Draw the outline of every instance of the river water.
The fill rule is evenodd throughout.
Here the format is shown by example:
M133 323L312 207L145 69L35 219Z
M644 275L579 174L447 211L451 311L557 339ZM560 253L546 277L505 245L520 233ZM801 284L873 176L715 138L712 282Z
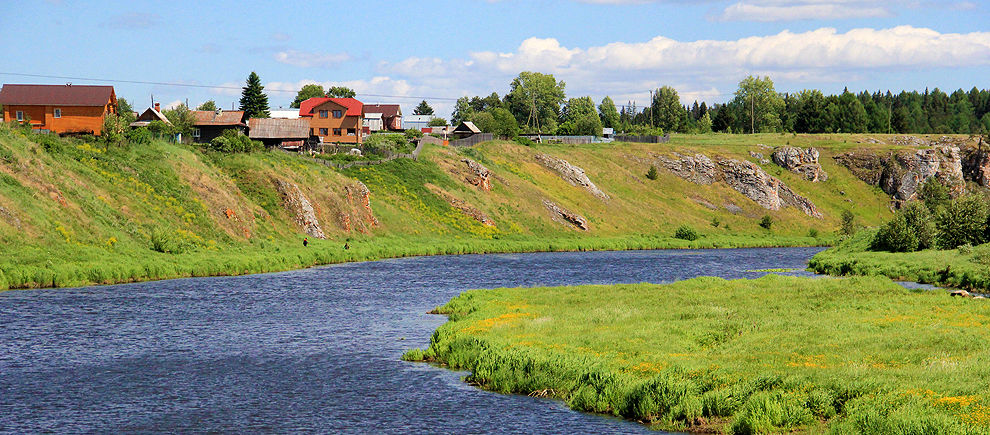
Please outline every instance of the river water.
M0 432L268 432L397 433L401 432L460 433L631 433L648 431L637 423L570 411L559 401L488 393L461 382L464 373L398 360L406 349L426 346L432 333L446 318L425 313L467 289L551 285L668 282L704 275L733 278L762 276L753 269L802 268L820 248L752 249L597 252L473 255L411 258L328 266L289 272L247 276L185 279L98 287L0 292Z

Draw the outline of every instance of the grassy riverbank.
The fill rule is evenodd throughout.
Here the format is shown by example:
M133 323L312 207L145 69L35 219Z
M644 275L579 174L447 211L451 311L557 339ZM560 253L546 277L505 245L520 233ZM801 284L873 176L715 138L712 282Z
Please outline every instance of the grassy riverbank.
M946 250L936 250L932 249L914 252L900 253L869 250L870 243L876 234L877 229L866 229L832 248L815 255L809 263L809 267L817 273L835 275L885 276L897 280L918 282L965 289L983 293L990 292L990 244Z
M856 136L733 135L675 136L670 144L544 145L529 147L499 140L465 150L426 145L418 161L402 159L384 164L340 171L281 152L222 154L198 147L161 141L107 147L96 139L38 135L0 124L0 289L110 283L191 276L222 275L284 270L328 263L414 255L562 250L742 247L828 245L834 240L842 211L851 209L858 223L874 226L889 216L887 197L826 157L857 146L880 147ZM812 200L825 217L817 220L792 207L770 212L725 184L696 185L661 170L656 181L645 177L656 156L698 152L756 162L798 193ZM772 146L787 145L819 147L829 181L816 184L752 156L750 152L768 153ZM537 163L537 153L559 157L581 168L610 198L605 202ZM478 187L464 158L481 163L491 171L490 190ZM546 200L586 220L586 231L553 216ZM672 237L681 225L693 229L701 238L690 242ZM316 223L327 239L310 236L310 246L302 248L306 227ZM769 230L758 225L765 214L774 222ZM311 205L312 215L304 215L303 201Z
M675 430L736 432L798 431L846 433L990 433L990 327L990 313L980 301L952 298L944 292L911 292L884 278L806 279L771 275L755 280L727 281L715 278L701 278L665 285L652 284L483 290L467 291L436 311L450 317L434 334L429 349L408 351L406 359L435 361L472 372L467 381L500 393L527 394L560 398L576 410L612 414Z

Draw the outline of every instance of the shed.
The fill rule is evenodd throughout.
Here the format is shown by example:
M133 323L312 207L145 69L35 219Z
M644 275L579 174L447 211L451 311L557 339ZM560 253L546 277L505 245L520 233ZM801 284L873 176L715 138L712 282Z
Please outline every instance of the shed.
M261 141L267 146L276 147L280 147L288 149L298 149L304 145L310 137L310 123L309 119L301 118L294 119L274 118L252 118L248 120L249 130L248 136L252 139Z
M465 121L460 124L452 131L452 135L458 138L463 138L473 136L473 135L482 133L480 129L473 124L474 123L469 121Z

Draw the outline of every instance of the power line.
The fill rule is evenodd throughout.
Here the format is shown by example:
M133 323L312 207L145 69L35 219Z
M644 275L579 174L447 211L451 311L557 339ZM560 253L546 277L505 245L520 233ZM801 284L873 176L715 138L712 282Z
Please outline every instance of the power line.
M58 79L63 80L76 80L96 82L139 84L210 89L241 90L242 87L215 85L205 85L182 83L129 80L117 79L96 78L33 74L6 72L0 72L0 75L21 76L28 77ZM417 96L404 96L377 94L360 93L355 94L367 97L406 99L441 100L457 101L457 98L445 97ZM296 93L296 90L271 89L265 89L269 92L275 92Z

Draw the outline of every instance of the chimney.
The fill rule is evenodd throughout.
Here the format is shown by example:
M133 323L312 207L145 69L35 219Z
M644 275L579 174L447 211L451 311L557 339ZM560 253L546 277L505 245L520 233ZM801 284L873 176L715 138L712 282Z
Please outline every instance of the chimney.
M158 102L154 103L154 107L155 111L161 112L160 111L160 103L156 103Z

